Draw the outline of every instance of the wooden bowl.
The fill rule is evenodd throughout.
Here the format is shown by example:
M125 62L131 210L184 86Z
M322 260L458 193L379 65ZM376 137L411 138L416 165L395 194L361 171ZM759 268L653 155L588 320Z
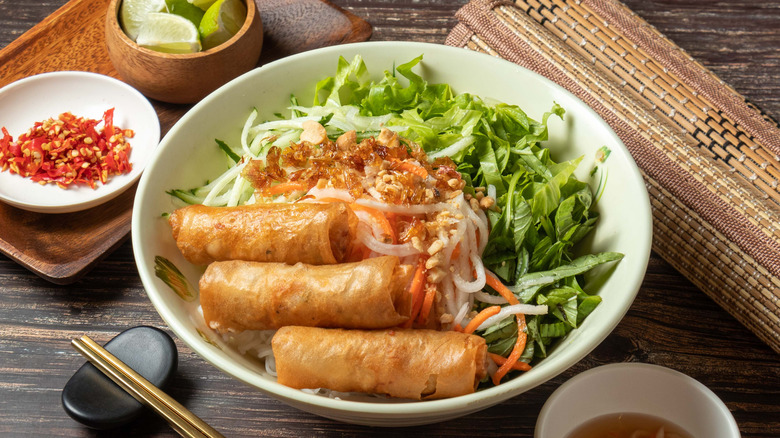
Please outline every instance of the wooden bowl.
M111 0L107 10L105 25L106 40L109 56L115 68L123 80L137 89L149 98L172 103L195 103L222 85L256 66L261 52L263 37L261 18L254 0L244 0L247 7L247 19L237 34L225 43L205 51L191 54L168 54L140 47L127 36L119 24L118 15L122 0Z

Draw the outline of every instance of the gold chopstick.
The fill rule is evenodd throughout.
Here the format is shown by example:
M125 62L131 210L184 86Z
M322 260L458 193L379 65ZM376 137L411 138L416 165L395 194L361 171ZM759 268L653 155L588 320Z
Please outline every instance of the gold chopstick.
M141 403L149 407L165 419L181 436L189 438L223 438L225 437L179 403L91 339L85 335L78 339L72 340L72 345L99 370Z

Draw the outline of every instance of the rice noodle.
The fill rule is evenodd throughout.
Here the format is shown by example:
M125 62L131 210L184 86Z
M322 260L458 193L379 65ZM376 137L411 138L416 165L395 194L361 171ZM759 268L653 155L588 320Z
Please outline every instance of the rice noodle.
M466 281L457 270L453 274L453 280L456 287L464 293L471 294L479 291L483 289L486 283L486 279L482 262L480 258L474 253L467 255L472 263L477 274L477 276L474 280ZM471 275L468 276L470 279Z
M470 309L470 307L468 303L464 303L460 308L453 321L453 325L457 325L463 322L467 324L470 319L467 319L466 316Z
M474 293L474 297L479 301L484 303L498 305L508 304L507 300L501 296L491 295L481 291L477 291L479 292Z
M242 355L249 355L264 360L265 371L270 375L276 377L276 366L271 345L271 341L276 330L245 330L240 332L231 332L222 334L221 337L223 341L237 349ZM202 317L202 307L198 309Z
M455 305L454 292L454 288L451 280L451 276L447 276L440 284L442 288L442 297L446 308L448 313L453 316L457 314L459 309Z
M444 210L450 210L451 206L447 203L412 205L403 205L389 204L365 198L360 198L354 203L379 210L384 212L388 212L398 214L411 215L426 214L433 213Z
M275 377L277 376L276 369L275 356L271 355L265 358L265 366L266 372L268 372L271 376Z
M493 325L496 324L508 316L519 314L532 315L540 315L547 314L549 306L542 305L516 304L516 305L505 306L496 314L486 319L476 330L484 330Z
M371 229L371 233L374 237L378 236L382 236L383 232L381 227L373 218L368 212L360 211L354 211L355 215L357 216L360 221L361 225L365 225Z
M479 236L478 242L479 242L478 252L480 255L483 253L488 241L489 234L488 225L488 220L486 215L481 209L474 213L472 209L471 211L476 217L475 222L478 228Z
M367 231L368 226L362 223L358 226L357 237L358 241L359 241L368 248L380 254L389 255L393 255L401 257L417 254L421 253L409 243L401 244L388 244L378 241L368 229Z

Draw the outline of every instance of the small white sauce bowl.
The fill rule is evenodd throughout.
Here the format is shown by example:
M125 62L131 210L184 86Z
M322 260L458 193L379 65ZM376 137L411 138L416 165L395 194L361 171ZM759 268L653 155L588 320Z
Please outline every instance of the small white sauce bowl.
M75 184L64 190L53 183L42 185L7 170L0 173L0 201L22 209L42 213L67 213L84 210L111 200L129 188L138 180L160 139L160 125L155 109L143 95L131 86L111 77L95 73L76 71L60 71L31 76L12 83L0 89L0 126L6 127L15 140L37 122L50 118L56 119L61 113L70 112L76 116L100 120L107 109L114 108L114 125L120 128L133 130L136 136L126 139L132 148L130 158L133 168L129 173L111 176L105 184L98 183L95 190L84 184Z
M629 412L655 416L677 425L694 437L721 438L740 438L740 433L737 425L727 406L708 388L696 380L680 372L661 366L637 363L619 363L597 367L581 373L560 386L550 397L543 407L537 420L535 438L564 438L588 420L608 414Z

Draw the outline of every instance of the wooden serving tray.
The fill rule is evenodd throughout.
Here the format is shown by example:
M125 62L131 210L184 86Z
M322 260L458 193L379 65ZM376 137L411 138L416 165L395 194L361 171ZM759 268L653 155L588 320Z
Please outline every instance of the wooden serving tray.
M76 281L97 262L125 241L129 235L135 186L109 202L85 211L65 214L45 214L29 212L0 202L0 251L46 280L59 284L68 284ZM95 72L121 79L111 63L105 46L104 23L108 0L72 0L0 51L0 87L26 77L45 72L71 70ZM335 44L364 41L370 37L373 28L365 21L325 0L256 0L262 19L264 31L264 46L259 65L292 54ZM151 101L157 111L163 136L191 106Z

